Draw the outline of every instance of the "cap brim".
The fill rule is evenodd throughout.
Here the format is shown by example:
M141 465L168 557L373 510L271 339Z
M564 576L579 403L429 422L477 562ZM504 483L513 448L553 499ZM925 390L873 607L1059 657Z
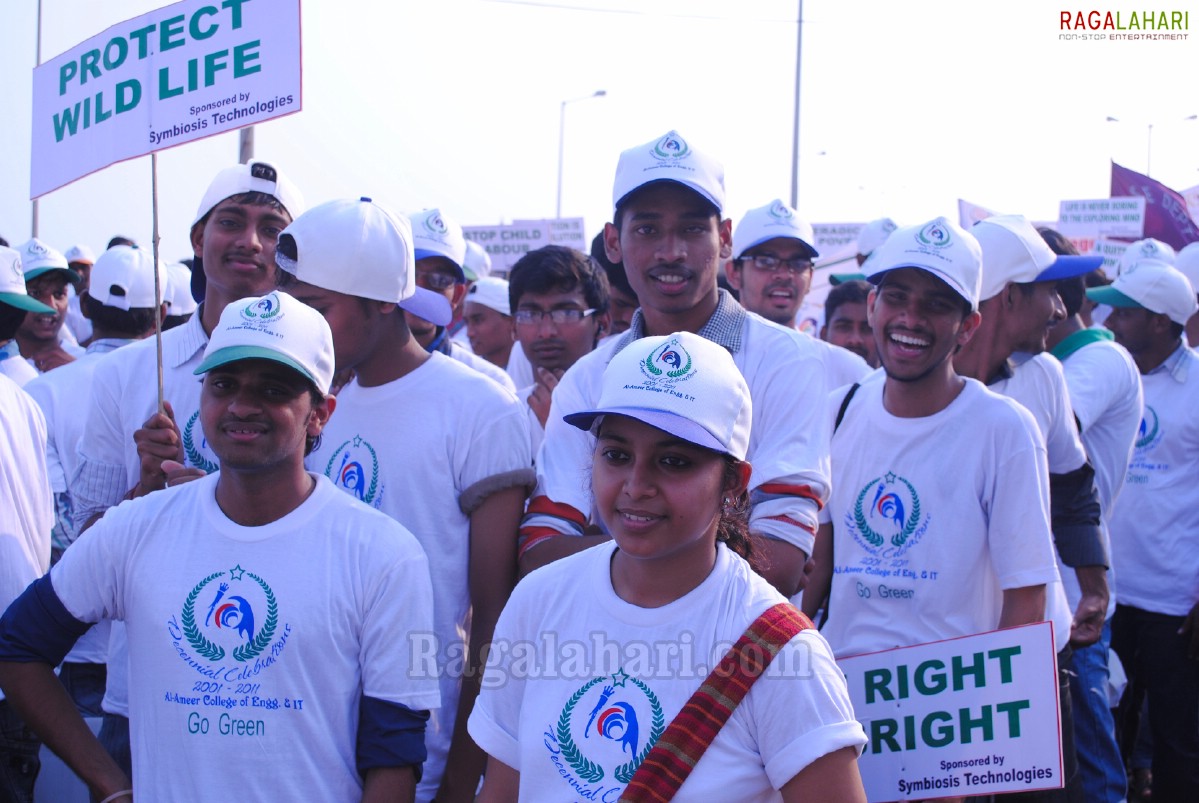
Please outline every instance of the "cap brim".
M452 308L448 300L443 296L420 287L415 287L413 295L399 303L399 307L423 319L440 326L446 326L452 319Z
M77 285L82 281L81 277L73 271L68 268L54 267L40 267L25 271L24 277L27 282L54 272L61 272L70 284Z
M1039 282L1048 281L1055 281L1084 275L1101 267L1103 263L1103 257L1094 255L1059 255L1050 266L1037 275L1035 281Z
M692 420L665 411L628 407L613 407L608 409L569 414L563 417L564 422L584 431L591 431L599 419L607 415L619 415L628 417L646 424L693 444L723 454L728 454L726 447L704 428Z
M41 314L56 314L56 310L36 300L25 294L17 293L6 293L0 292L0 301L10 306L30 312Z
M1110 285L1101 287L1089 288L1085 291L1087 298L1093 302L1114 307L1129 308L1146 308L1141 304Z
M293 359L279 352L259 346L242 345L225 347L207 355L193 373L197 375L206 373L218 367L234 362L250 359L261 359L273 361L284 365L296 371L313 384L322 394L327 392L329 388L321 388L316 380L306 369Z
M618 209L623 205L635 194L645 188L666 183L676 184L692 191L714 207L719 214L723 212L721 204L702 188L692 183L672 178L662 178L645 182L631 189L621 196L614 206L614 209Z
M865 281L867 278L865 273L834 273L829 276L829 283L834 286L853 281Z
M954 279L938 269L924 264L908 263L903 263L886 268L868 275L865 280L876 286L880 283L887 273L906 268L912 268L924 271L934 276L945 283L949 288L970 305L971 312L978 309L978 303L972 300Z
M747 251L764 243L774 239L783 239L794 240L800 243L806 251L805 256L813 260L819 257L819 252L810 244L801 238L779 233L778 235L766 235L743 247L736 258L741 259Z
M422 249L418 248L414 250L414 259L418 261L422 259L439 257L445 259L451 263L456 270L456 280L465 284L466 278L463 268L451 257L441 252L429 249Z

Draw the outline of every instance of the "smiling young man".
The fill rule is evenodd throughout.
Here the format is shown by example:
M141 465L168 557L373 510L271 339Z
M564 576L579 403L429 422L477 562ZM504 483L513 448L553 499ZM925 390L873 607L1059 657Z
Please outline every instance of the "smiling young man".
M303 211L303 201L297 189L268 162L257 161L221 170L212 181L201 200L189 236L197 260L193 271L207 279L206 298L198 313L185 324L162 333L163 385L167 415L157 413L156 344L152 338L112 352L97 364L85 414L86 424L79 442L79 464L72 482L76 521L81 530L123 499L139 497L164 488L169 472L211 473L220 468L218 458L207 444L199 420L200 386L193 373L224 308L235 300L262 295L275 287L274 247L277 236L294 215ZM102 738L117 754L129 755L122 743L128 727L125 697L126 661L122 660L123 627L114 624Z
M194 374L203 374L200 408L203 432L222 463L220 472L119 507L81 537L50 574L31 585L0 622L0 682L30 723L103 800L178 800L215 801L243 795L253 799L347 801L412 800L424 755L423 733L428 709L438 704L436 681L411 675L410 640L396 637L396 625L423 632L432 626L432 594L425 555L409 531L337 491L327 480L304 470L305 454L318 439L335 406L328 392L334 372L332 332L318 313L280 291L228 305ZM129 639L132 740L135 759L132 784L89 732L51 671L64 650L93 621L123 619ZM163 757L186 755L197 767L189 772Z
M1199 506L1195 506L1194 479L1199 470L1199 423L1194 402L1199 394L1199 358L1183 339L1185 324L1198 310L1195 291L1183 274L1158 259L1147 258L1131 262L1109 287L1088 289L1088 298L1112 308L1105 322L1119 344L1128 350L1140 371L1144 394L1143 416L1123 492L1110 525L1116 573L1117 606L1112 621L1112 645L1128 672L1130 683L1139 685L1148 695L1149 728L1153 735L1152 792L1153 800L1191 800L1199 796L1199 522ZM1137 717L1140 702L1122 706L1122 714Z
M425 547L434 583L435 627L411 636L420 657L416 670L438 676L443 704L428 726L428 767L417 794L418 801L472 801L485 760L466 732L466 720L479 688L484 648L515 581L517 531L527 491L533 480L528 432L523 408L512 393L439 351L426 352L407 325L414 317L441 328L451 320L448 300L419 286L413 235L408 221L367 198L327 202L299 217L280 237L277 257L284 287L324 315L332 327L338 370L352 369L356 377L338 392L338 411L308 463L346 493L387 514L410 530Z
M747 310L788 329L797 329L796 317L811 286L814 259L820 256L811 243L814 239L813 228L781 200L777 199L769 204L748 211L738 223L733 235L733 260L727 267L727 277L731 286L739 291L739 301ZM864 360L844 349L814 338L811 342L824 363L826 384L830 389L861 380L871 370Z
M582 358L564 375L554 392L544 442L537 458L538 488L523 524L522 571L527 571L596 542L596 537L585 537L592 507L585 481L591 459L593 437L562 422L562 416L591 407L598 396L602 372L615 354L642 336L694 332L727 348L749 384L754 403L754 419L748 459L754 466L750 530L763 537L769 565L763 575L785 595L794 595L802 585L804 563L812 548L817 512L828 491L827 458L823 452L824 428L818 405L795 404L799 400L822 397L826 390L822 363L811 339L747 313L728 293L718 289L717 274L732 251L732 221L721 218L724 201L723 167L713 158L691 146L675 132L623 152L615 169L613 222L605 226L605 244L610 260L622 263L641 306L628 331Z
M35 238L22 244L20 251L29 296L54 310L54 315L35 314L27 315L15 337L22 355L40 374L71 362L84 353L75 343L73 336L65 343L63 330L70 298L67 287L80 285L80 277L69 267L65 257L59 252Z
M528 359L537 378L517 394L528 405L534 455L542 443L553 392L567 369L593 350L610 325L608 279L601 267L580 252L563 246L551 245L528 252L514 265L510 275L509 302L514 313L516 334L520 348Z
M956 373L952 355L976 333L980 318L977 308L982 272L982 254L976 239L942 217L925 224L895 231L869 262L871 321L884 371L871 375L849 399L844 389L829 395L828 419L835 422L832 443L833 494L822 515L813 572L803 599L804 611L814 615L828 594L828 619L822 631L839 657L973 634L1045 619L1045 585L1058 580L1049 527L1048 482L1044 447L1030 414L1017 404ZM866 580L865 567L890 569L885 596Z

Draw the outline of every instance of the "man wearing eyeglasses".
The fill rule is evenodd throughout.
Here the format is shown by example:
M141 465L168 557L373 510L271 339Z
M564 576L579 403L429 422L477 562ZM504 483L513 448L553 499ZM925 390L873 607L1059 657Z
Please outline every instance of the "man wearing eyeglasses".
M579 359L593 350L598 342L610 329L609 284L605 271L585 255L568 247L552 245L528 252L514 265L509 278L509 296L518 344L534 369L535 383L517 393L529 407L533 454L542 443L553 392L564 373Z
M813 228L781 200L776 199L767 205L749 210L740 221L733 234L733 260L727 267L726 274L730 284L739 291L742 307L788 329L797 329L797 314L811 286L814 259L820 255L811 243L814 239ZM860 381L872 369L861 357L847 350L809 336L824 364L827 384L830 389Z
M455 312L459 311L468 290L463 269L467 249L461 226L437 209L428 209L409 215L416 255L416 286L444 296ZM438 351L473 368L512 392L516 391L515 385L505 370L474 354L460 343L453 340L447 327L425 320L407 310L404 314L410 331L415 340L429 352Z

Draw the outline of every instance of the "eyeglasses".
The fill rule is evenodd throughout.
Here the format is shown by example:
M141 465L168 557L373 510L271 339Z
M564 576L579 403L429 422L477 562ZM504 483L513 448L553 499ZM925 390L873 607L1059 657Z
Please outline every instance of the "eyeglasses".
M453 286L457 283L456 277L448 274L437 271L424 271L417 269L415 276L417 285L430 290L443 291Z
M536 309L518 309L513 316L517 325L539 325L547 316L555 325L572 324L577 324L597 311L593 308L584 310L575 308L566 308L547 311Z
M814 265L809 258L799 256L790 258L785 260L772 255L759 254L742 256L741 261L751 264L754 269L763 272L775 272L784 266L788 273L799 274L812 269Z

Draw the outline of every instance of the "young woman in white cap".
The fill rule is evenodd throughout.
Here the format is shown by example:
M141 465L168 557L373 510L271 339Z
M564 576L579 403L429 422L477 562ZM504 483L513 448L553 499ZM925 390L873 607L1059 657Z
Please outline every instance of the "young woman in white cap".
M733 791L742 801L865 800L855 758L866 737L853 715L843 679L823 638L749 565L754 556L745 517L751 403L747 385L727 350L695 334L638 339L615 356L606 370L597 409L568 415L567 422L596 435L592 472L593 504L614 540L535 571L516 588L497 625L480 697L470 719L470 734L490 756L481 800L711 800L717 789ZM752 639L754 646L738 654L728 648Z

